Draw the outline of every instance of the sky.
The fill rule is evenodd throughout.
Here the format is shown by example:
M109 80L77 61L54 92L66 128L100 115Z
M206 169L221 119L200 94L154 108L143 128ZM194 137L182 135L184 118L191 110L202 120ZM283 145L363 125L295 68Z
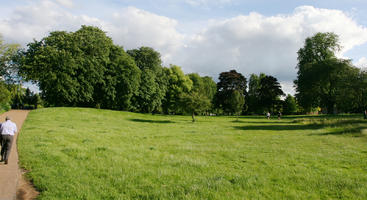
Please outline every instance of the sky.
M297 51L304 46L304 40L318 32L333 32L337 34L343 49L337 53L338 57L352 60L356 67L367 67L367 0L361 0L106 0L102 1L92 0L0 0L0 33L6 43L20 43L25 49L27 43L47 37L50 32L62 30L69 31L76 31L83 25L94 25L105 31L108 36L112 38L115 44L123 46L125 50L148 46L160 52L164 66L172 64L179 65L185 73L198 73L202 76L210 76L217 81L220 73L234 69L241 73L248 78L251 73L258 74L262 72L275 77L279 80L285 93L294 94L293 81L296 77Z

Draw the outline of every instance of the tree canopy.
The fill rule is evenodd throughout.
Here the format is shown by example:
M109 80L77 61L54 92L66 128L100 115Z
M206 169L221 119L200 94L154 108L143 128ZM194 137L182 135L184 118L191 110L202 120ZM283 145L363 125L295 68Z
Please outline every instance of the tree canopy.
M40 41L35 41L28 44L28 49L22 52L22 58L20 64L20 72L25 78L38 84L44 98L48 104L56 106L102 106L106 108L129 109L131 96L136 92L139 80L140 72L135 63L124 51L121 47L113 45L112 40L101 30L95 27L87 26L83 26L78 31L74 32L55 31Z
M309 110L313 107L322 107L328 113L332 113L337 112L338 99L345 97L339 96L342 92L343 88L347 88L349 82L358 74L358 69L354 68L350 60L340 59L335 56L335 53L341 49L339 42L338 36L333 33L318 33L313 36L305 40L304 47L298 51L297 79L295 80L296 92L296 96L299 103L306 111Z
M228 72L224 72L220 73L219 80L217 84L217 90L215 98L215 104L216 108L222 109L225 112L234 114L231 103L232 103L232 96L234 91L238 91L239 93L244 94L246 93L247 83L247 81L245 77L240 73L236 72L236 70L231 70Z

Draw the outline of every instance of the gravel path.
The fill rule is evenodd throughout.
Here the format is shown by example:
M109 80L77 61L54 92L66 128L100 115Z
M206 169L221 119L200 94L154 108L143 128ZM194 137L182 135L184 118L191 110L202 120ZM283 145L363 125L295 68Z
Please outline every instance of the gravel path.
M4 122L6 116L10 116L12 121L16 123L18 129L18 133L15 136L13 142L12 149L10 154L9 161L8 165L4 165L4 162L0 163L0 200L28 199L32 199L36 197L37 193L29 183L23 179L21 170L18 164L18 155L16 142L18 134L21 128L23 123L28 115L29 111L25 110L13 110L3 113L0 117L0 122Z

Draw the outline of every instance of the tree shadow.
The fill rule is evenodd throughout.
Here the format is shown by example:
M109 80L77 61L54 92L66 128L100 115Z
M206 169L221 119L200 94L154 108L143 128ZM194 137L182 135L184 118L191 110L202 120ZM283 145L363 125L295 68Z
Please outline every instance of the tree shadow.
M296 122L290 121L285 121L277 120L261 121L234 121L236 120L230 122L237 123L253 124L291 124Z
M342 120L335 120L331 121L326 119L325 120L315 121L313 123L305 124L297 123L296 121L288 122L270 122L272 121L266 122L240 122L249 124L245 126L234 126L235 129L242 130L260 130L279 131L283 131L290 130L288 131L297 130L311 130L326 129L321 132L308 134L310 136L340 135L344 135L354 137L363 137L367 136L367 121L362 119L361 120L357 119L353 120L352 119ZM250 125L251 123L256 124L254 125ZM264 124L262 125L257 125L258 124Z
M363 133L365 129L365 132L367 132L367 131L366 127L352 127L346 128L344 127L338 130L321 133L315 133L309 134L309 136L313 136L317 135L321 136L332 135L346 135L354 137L364 137L367 135Z
M162 124L175 123L175 122L168 120L155 120L139 119L128 119L131 121L135 122L150 123L157 123Z
M294 125L289 125L291 124L286 125L280 124L282 125L274 125L256 126L258 125L252 126L236 126L233 128L240 130L274 130L278 131L289 130L311 130L320 129L324 127L323 125L312 124L308 125L298 125L300 124Z

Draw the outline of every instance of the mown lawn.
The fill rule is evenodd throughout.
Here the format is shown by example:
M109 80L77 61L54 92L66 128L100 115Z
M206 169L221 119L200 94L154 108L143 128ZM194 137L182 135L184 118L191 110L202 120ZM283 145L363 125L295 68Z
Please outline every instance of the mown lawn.
M268 120L262 117L241 117L237 123L233 117L198 117L197 123L191 123L191 116L168 116L78 108L49 108L32 111L24 124L18 139L18 146L21 165L29 171L27 175L41 193L39 199L367 199L367 124L367 120L363 120L361 115L332 116L290 117Z

